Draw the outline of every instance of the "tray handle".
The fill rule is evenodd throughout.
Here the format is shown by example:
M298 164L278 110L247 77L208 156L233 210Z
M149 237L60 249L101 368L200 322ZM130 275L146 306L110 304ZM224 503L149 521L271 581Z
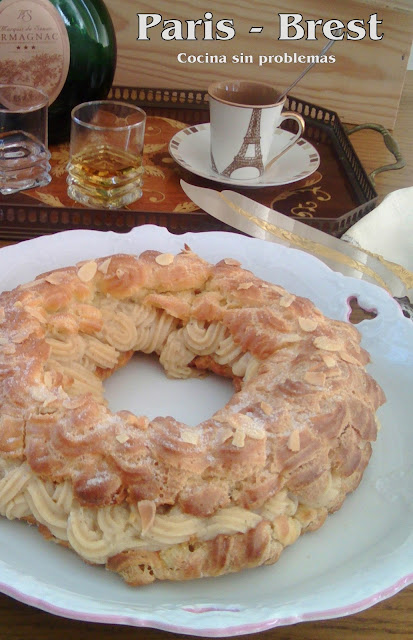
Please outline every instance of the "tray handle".
M386 128L381 125L373 123L365 123L346 130L348 135L350 135L355 132L365 129L369 129L374 130L382 134L384 142L387 148L393 155L396 161L395 163L384 165L374 170L369 174L369 178L374 188L375 186L375 177L378 173L386 171L400 169L404 167L406 163L400 151L398 143Z

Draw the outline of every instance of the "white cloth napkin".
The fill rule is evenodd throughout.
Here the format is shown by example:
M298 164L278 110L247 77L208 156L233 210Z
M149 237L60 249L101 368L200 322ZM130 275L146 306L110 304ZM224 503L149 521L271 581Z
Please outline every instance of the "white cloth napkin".
M395 191L384 198L383 202L349 229L341 239L373 253L380 255L385 259L400 265L413 272L413 186Z

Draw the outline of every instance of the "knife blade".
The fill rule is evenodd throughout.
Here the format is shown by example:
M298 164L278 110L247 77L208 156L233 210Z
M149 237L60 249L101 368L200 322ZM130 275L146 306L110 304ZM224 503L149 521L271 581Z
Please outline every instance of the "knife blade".
M403 268L393 270L391 263L315 228L296 220L253 200L242 194L228 190L218 191L209 188L194 186L181 179L181 187L191 200L211 216L250 236L302 250L315 256L332 269L346 275L371 282L384 288L394 297L401 298L413 293L403 277Z

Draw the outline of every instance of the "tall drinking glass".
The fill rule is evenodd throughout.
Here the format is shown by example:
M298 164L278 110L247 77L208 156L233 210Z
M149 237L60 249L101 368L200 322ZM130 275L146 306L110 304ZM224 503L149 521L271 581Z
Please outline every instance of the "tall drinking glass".
M135 201L142 196L143 168L142 161L146 115L140 107L117 101L106 100L83 103L73 108L71 117L70 158L68 166L68 194L73 200L94 208L119 208Z

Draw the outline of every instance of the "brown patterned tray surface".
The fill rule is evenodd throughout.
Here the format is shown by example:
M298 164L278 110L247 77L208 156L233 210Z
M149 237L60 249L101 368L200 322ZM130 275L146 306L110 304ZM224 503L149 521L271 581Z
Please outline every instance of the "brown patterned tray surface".
M14 232L23 238L25 229L28 237L67 228L110 228L122 230L147 222L162 224L177 227L184 231L193 226L218 229L224 226L203 213L186 196L179 184L181 178L191 183L220 190L228 187L196 176L178 165L169 154L168 146L172 136L192 123L209 121L209 113L202 94L202 101L191 101L186 93L185 100L173 100L171 94L161 104L153 90L146 90L145 96L126 90L114 92L115 97L142 104L148 113L145 137L144 157L145 173L142 198L118 212L97 212L72 201L66 194L66 167L69 155L69 143L51 147L52 182L46 187L30 190L5 198L0 204L0 237ZM289 108L303 113L307 124L305 136L317 149L320 155L320 166L314 173L304 179L289 185L256 189L240 188L234 189L283 213L338 236L373 207L377 195L371 186L352 148L336 114L290 99Z

